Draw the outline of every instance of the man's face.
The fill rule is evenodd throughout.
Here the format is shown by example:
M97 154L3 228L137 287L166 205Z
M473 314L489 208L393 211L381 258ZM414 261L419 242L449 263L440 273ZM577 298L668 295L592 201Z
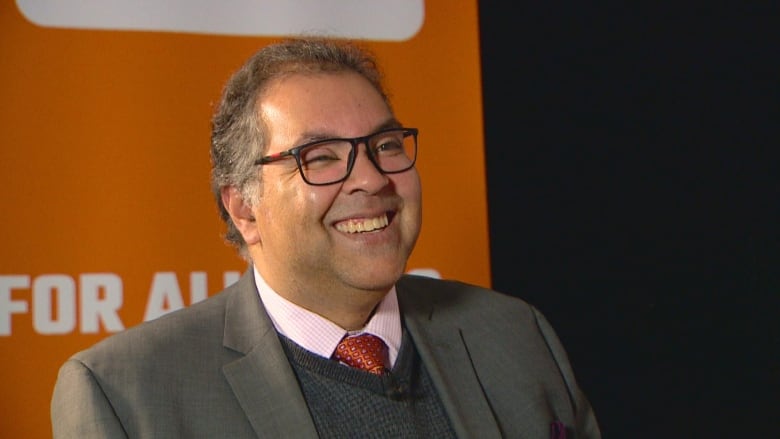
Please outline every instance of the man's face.
M419 234L421 223L421 187L416 168L397 174L383 175L367 158L365 145L361 143L351 175L343 182L325 186L312 186L303 181L293 158L261 165L262 190L253 210L259 242L249 245L252 257L261 274L276 291L294 301L307 303L306 295L317 295L316 300L328 299L322 295L347 293L346 297L360 290L386 292L401 275ZM270 86L259 100L259 116L269 129L268 155L321 138L366 136L380 129L393 120L393 115L377 91L361 75L343 73L297 74L283 78ZM368 230L361 232L349 232L356 229ZM350 224L364 227L345 227ZM386 217L387 226L381 225Z

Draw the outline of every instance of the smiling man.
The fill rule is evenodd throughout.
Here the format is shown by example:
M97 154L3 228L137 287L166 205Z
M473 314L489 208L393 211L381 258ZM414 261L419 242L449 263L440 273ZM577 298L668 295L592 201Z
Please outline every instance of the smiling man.
M71 358L60 370L51 405L54 438L140 437L235 438L264 437L439 437L597 438L601 435L590 405L579 388L564 351L551 327L537 310L520 299L456 281L433 279L403 274L421 228L423 199L416 163L418 129L396 120L373 56L355 44L314 38L287 40L261 49L228 81L212 123L212 188L227 229L226 237L250 264L239 282L210 299L122 332Z

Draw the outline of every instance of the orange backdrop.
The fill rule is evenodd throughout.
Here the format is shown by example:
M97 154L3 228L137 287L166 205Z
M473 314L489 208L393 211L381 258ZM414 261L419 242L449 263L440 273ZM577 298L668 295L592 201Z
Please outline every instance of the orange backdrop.
M59 365L71 355L114 332L215 293L245 270L245 264L221 238L223 227L208 189L210 117L224 81L249 55L276 36L226 35L182 31L89 29L36 24L21 12L29 1L0 2L0 185L3 189L0 222L0 336L1 366L0 437L50 437L49 402ZM417 33L405 40L372 39L367 41L383 63L397 115L405 124L421 128L418 168L422 176L425 206L423 231L408 268L433 270L441 276L489 286L490 280L477 10L476 1L425 0L423 22Z

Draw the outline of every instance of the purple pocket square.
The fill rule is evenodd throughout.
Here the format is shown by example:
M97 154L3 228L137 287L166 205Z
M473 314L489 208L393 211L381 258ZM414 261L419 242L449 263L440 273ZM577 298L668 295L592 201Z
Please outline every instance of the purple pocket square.
M567 435L565 426L563 422L559 421L555 421L551 423L551 439L566 439Z

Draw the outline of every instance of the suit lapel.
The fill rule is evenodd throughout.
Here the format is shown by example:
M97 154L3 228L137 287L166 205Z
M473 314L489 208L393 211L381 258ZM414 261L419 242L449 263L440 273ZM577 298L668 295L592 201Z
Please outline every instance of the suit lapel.
M246 354L239 359L223 366L223 372L246 415L258 436L316 438L317 433L294 373L284 352L273 325L264 310L256 289L251 269L239 281L227 302L225 320L224 347Z
M412 282L412 278L406 277L398 282L397 289L401 310L407 328L410 333L421 358L431 377L453 425L458 437L501 438L501 433L489 404L485 397L476 371L473 366L465 340L465 333L468 329L455 326L450 319L443 318L443 304L438 304L428 298L445 296L422 290L420 284ZM425 288L435 288L432 283Z

